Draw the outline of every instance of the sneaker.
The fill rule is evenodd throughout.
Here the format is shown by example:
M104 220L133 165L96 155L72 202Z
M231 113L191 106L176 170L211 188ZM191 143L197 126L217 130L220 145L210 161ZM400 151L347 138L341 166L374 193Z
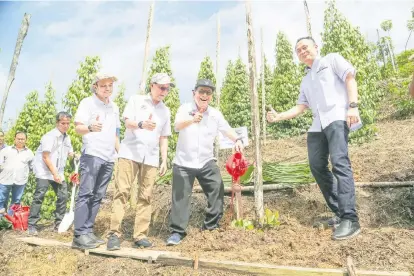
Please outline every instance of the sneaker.
M154 245L147 239L145 238L134 242L134 247L139 248L146 248L151 247Z
M33 236L37 236L38 234L38 232L35 226L28 226L28 231L27 231L29 235Z
M100 245L103 244L107 243L102 239L98 237L92 232L87 234L89 235L89 237L93 240Z
M79 249L93 249L98 247L100 245L94 241L88 234L83 234L85 235L74 236L74 238L72 244L72 248Z
M110 251L119 250L120 248L120 241L117 235L113 234L111 234L108 239L107 246L107 250Z
M345 219L341 221L339 225L335 230L332 237L335 240L343 240L352 238L358 235L361 231L360 226L358 221L353 222L353 221Z
M169 246L173 245L177 245L181 243L182 239L182 236L181 235L177 233L173 233L167 240L167 245Z

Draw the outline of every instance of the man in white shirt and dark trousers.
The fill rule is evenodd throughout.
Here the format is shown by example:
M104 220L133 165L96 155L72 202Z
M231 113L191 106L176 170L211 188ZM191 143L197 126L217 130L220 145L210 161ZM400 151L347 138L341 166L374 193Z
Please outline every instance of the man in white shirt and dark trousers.
M34 159L34 171L36 178L36 188L30 210L28 222L28 230L30 235L37 235L37 230L36 225L40 218L40 214L42 203L50 184L52 187L57 197L56 204L54 230L57 230L65 214L68 195L67 186L64 176L64 170L68 156L73 157L74 155L70 137L67 134L70 124L72 116L66 112L59 112L56 116L56 127L47 133L42 137Z
M232 129L219 110L209 106L215 89L214 85L210 80L202 79L197 81L193 94L193 102L184 104L178 109L175 120L175 130L179 132L176 154L173 163L172 204L169 223L171 235L167 241L167 245L178 245L186 235L186 228L188 224L190 213L190 202L194 180L197 179L207 198L208 204L205 219L203 225L203 230L213 230L219 227L219 222L223 214L224 186L220 172L213 154L214 148L214 141L219 132L230 139L235 142L235 151L242 151L243 147L242 139L237 136L236 132Z
M152 210L151 208L152 192L153 186L155 182L159 165L160 151L161 149L161 156L160 175L164 175L167 169L168 136L171 136L170 111L163 101L167 95L170 88L174 86L169 76L165 73L158 73L151 77L150 93L147 95L135 95L131 97L126 106L123 115L125 120L126 128L125 137L121 143L120 148L118 164L118 169L115 176L115 190L107 248L109 250L116 250L120 249L121 224L125 213L125 208L130 198L132 185L138 185L138 193L133 237L135 247L151 247L152 243L147 239L147 235L150 223ZM137 175L138 183L134 182Z
M80 186L75 205L74 232L74 236L72 247L80 249L93 249L106 242L93 233L93 228L98 211L102 200L106 193L107 188L112 176L116 154L119 148L119 133L120 129L119 110L117 106L110 98L113 91L113 84L117 79L115 76L98 73L93 80L91 88L93 95L82 100L75 116L75 129L78 134L83 136L82 154L80 160Z
M285 112L277 113L273 110L268 113L267 117L270 123L293 118L301 114L308 108L312 110L313 122L308 132L307 142L309 162L312 173L329 207L336 216L327 221L328 225L335 228L332 236L333 240L342 240L354 237L360 233L359 219L356 211L354 178L348 153L348 137L350 130L358 128L362 125L359 118L357 84L355 79L356 71L354 67L338 53L332 53L322 57L318 56L318 47L312 37L299 38L296 44L296 52L301 62L308 66L308 71L301 84L299 97L296 106ZM328 167L328 160L329 156L332 164L332 173Z
M34 156L32 151L26 147L27 135L23 132L17 132L15 135L15 144L12 146L8 146L0 151L0 210L2 215L5 211L6 213L10 191L12 192L12 199L11 204L20 204L29 176L30 171L33 167L33 158Z

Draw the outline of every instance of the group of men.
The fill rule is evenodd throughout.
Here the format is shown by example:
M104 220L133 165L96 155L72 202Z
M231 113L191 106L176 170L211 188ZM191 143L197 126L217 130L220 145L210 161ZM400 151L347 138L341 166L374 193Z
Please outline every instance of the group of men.
M114 179L115 192L112 204L110 227L107 238L107 250L120 250L121 225L133 185L138 185L138 190L133 239L135 247L151 247L152 243L147 236L151 218L152 189L158 173L163 176L167 169L168 138L171 134L171 113L163 101L174 84L166 73L158 73L151 77L149 94L131 96L122 115L117 106L111 99L113 85L117 78L111 75L97 74L91 85L92 95L81 101L74 119L76 133L82 136L83 142L80 159L80 188L76 199L73 248L92 249L106 242L93 233L94 223L113 171L116 158L118 167ZM355 190L352 170L348 152L348 133L361 126L358 108L358 94L354 67L339 54L333 53L322 57L318 56L318 47L312 37L304 37L297 40L296 50L299 60L307 66L307 73L302 81L297 105L287 111L279 113L272 109L267 113L267 121L274 122L294 118L309 108L313 115L313 122L307 135L308 156L311 170L329 207L335 215L326 222L334 228L333 239L338 240L352 238L361 232L355 205ZM208 204L202 230L212 230L218 228L223 211L224 186L213 152L215 136L220 132L234 142L236 151L243 151L243 141L230 126L220 111L210 106L215 88L210 80L202 79L197 81L193 93L193 101L180 106L174 119L173 130L179 133L176 151L173 161L172 204L169 222L171 234L167 241L167 245L178 245L185 236L190 214L190 200L194 182L196 178L207 197ZM37 184L30 212L29 225L29 234L36 234L41 204L50 184L57 194L55 227L59 226L66 209L67 189L63 173L67 158L75 156L67 133L72 115L61 111L56 117L56 128L44 135L35 156L25 145L26 135L20 132L16 134L15 145L0 150L0 208L7 205L9 192L13 188L12 203L18 203L23 192L19 185L26 184L29 169L34 168ZM126 124L125 138L120 142L120 117ZM328 167L329 157L332 165L332 172Z

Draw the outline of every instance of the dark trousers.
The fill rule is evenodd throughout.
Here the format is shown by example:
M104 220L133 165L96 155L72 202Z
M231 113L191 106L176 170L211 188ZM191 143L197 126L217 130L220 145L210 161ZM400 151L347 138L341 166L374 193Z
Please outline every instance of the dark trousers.
M308 154L311 171L329 207L336 215L342 219L348 219L352 221L358 221L355 204L355 188L352 169L348 153L348 141L349 129L345 121L335 121L320 132L309 132L307 138ZM328 167L328 157L330 157L332 168L332 173Z
M42 179L36 178L36 187L35 192L33 196L33 200L30 208L30 212L28 220L28 224L31 226L35 226L38 222L40 218L41 207L45 196L49 188L49 185L51 185L57 197L56 203L55 216L55 225L59 225L63 218L65 214L66 210L66 205L68 197L67 186L66 181L61 184L54 181L46 179Z
M76 199L75 206L75 210L74 225L75 229L74 233L76 236L91 233L93 230L94 223L102 200L106 193L107 187L111 179L114 165L114 162L108 162L98 157L85 154L83 154L80 159L80 185L79 192Z
M205 219L203 225L203 229L211 230L219 227L219 222L223 214L223 209L224 187L219 168L214 160L211 160L204 165L201 169L196 169L179 166L174 164L173 169L172 196L172 206L170 216L169 226L172 233L177 233L183 236L187 235L185 231L189 221L191 204L190 203L192 190L195 179L198 180L207 198L208 204L206 211Z

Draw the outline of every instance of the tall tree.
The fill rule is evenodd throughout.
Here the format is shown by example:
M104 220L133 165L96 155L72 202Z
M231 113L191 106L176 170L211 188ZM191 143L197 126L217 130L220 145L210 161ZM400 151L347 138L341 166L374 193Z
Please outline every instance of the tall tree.
M269 100L276 111L280 112L287 110L296 105L297 99L299 94L301 78L300 67L295 64L292 51L293 47L284 33L280 32L277 35L275 50L276 58L276 63L273 76L273 93L269 96ZM309 113L302 114L303 115L293 119L280 122L269 127L272 134L276 137L281 137L297 135L306 132L311 122L311 117Z
M91 84L96 73L98 72L100 59L98 56L93 56L91 57L87 56L84 61L80 63L80 67L77 71L77 78L73 81L68 90L66 94L63 98L63 105L67 112L68 112L74 117L80 102L85 98L91 96ZM71 124L68 133L70 135L73 147L76 152L80 152L82 144L82 140L80 136L75 132L74 124Z
M407 21L407 28L409 32L409 35L406 42L405 47L405 51L407 50L407 46L412 33L414 30L414 16L412 18ZM413 7L412 12L414 14L414 9Z
M18 63L18 61L23 43L24 40L28 32L28 27L29 29L31 15L25 13L22 22L19 32L12 61L6 86L5 91L3 95L3 99L1 104L0 113L0 126L1 126L3 122L3 118L7 100L10 89L15 77L15 74Z
M199 72L197 78L200 79L207 79L211 80L214 84L216 87L216 78L214 72L213 64L212 61L209 56L206 56L201 63ZM213 95L213 98L210 104L211 106L216 107L217 105L217 99L216 101L217 96L215 92Z
M378 106L381 95L381 90L378 85L378 81L380 76L378 65L373 55L371 47L359 29L352 26L346 18L337 9L334 1L330 1L325 11L324 22L324 30L322 36L324 44L320 54L324 55L335 52L339 53L355 67L357 71L356 79L358 84L358 90L360 106L359 110L364 127L356 132L351 134L351 138L360 141L373 136L376 133L375 120L377 114Z
M240 57L233 63L230 60L227 67L226 74L221 90L220 105L221 111L232 127L239 127L246 126L251 134L251 106L249 90L249 82L246 67L243 63Z
M392 21L390 20L384 20L380 25L381 29L389 35L386 36L381 38L382 40L382 44L385 45L385 48L390 60L391 60L394 71L395 72L397 71L397 67L395 61L394 47L392 41L390 32L393 26Z
M117 105L119 108L120 116L121 118L123 113L127 102L125 98L125 85L123 84L121 84L118 89L120 89L119 90L114 100L114 101ZM125 125L123 120L121 120L121 124L120 139L122 140L124 137L125 129Z
M174 83L174 78L172 72L170 62L170 51L169 53L170 46L165 46L167 47L162 47L156 50L148 75L146 92L150 92L150 80L154 74L159 73L167 73L171 78ZM171 124L173 125L175 118L176 113L180 104L179 95L179 91L177 87L175 87L170 89L170 91L165 100L165 104L167 105L171 112ZM175 154L175 152L178 135L175 131L169 139L168 164L169 168L171 166L171 162Z

